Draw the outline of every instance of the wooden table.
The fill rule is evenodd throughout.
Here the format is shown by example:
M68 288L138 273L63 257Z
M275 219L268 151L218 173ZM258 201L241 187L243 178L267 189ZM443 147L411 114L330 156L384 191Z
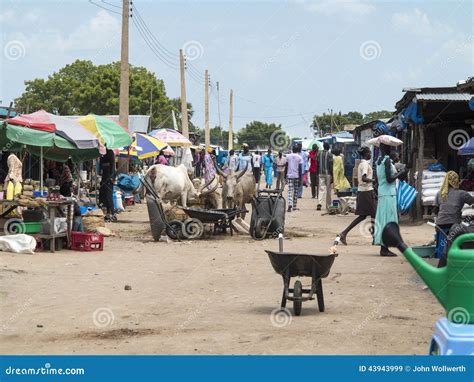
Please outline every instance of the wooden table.
M51 201L47 201L45 206L41 208L45 209L48 219L50 223L50 234L40 234L40 238L43 239L50 240L50 251L55 253L56 245L55 238L66 237L69 245L71 238L72 225L73 213L73 208L74 202L71 200L66 199L66 200ZM54 223L56 216L56 212L60 211L63 206L67 208L66 214L66 218L67 228L66 232L60 233L55 233Z
M50 251L55 253L56 246L55 238L66 237L69 244L71 236L73 213L73 207L74 203L73 200L63 199L64 200L52 201L48 201L40 207L45 211L50 223L50 233L43 233L39 234L40 239L50 240ZM60 233L55 233L54 226L55 217L60 217L58 213L63 206L67 208L66 215L67 228L66 232ZM0 215L1 218L5 218L11 212L18 207L25 207L18 204L18 202L14 200L11 201L7 200L0 200L0 204L8 208Z

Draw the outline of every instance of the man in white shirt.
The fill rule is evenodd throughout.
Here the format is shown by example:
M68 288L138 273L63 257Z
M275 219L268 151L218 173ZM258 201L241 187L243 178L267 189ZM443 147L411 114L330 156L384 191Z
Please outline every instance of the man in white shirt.
M235 153L235 152L233 149L229 151L229 156L227 159L225 166L226 169L230 171L236 171L238 166L238 163L239 159Z
M358 168L358 186L355 215L358 215L348 227L338 235L339 239L342 244L347 245L346 237L350 230L351 230L360 223L370 216L373 222L374 221L377 208L377 203L373 185L374 178L373 177L373 171L370 160L371 160L371 151L369 147L362 147L359 151L359 153L362 158ZM373 231L373 224L372 226L372 233Z
M259 185L261 176L261 156L259 152L260 151L256 151L254 155L253 153L252 159L253 167L253 172L255 179L257 187L257 191L259 189Z

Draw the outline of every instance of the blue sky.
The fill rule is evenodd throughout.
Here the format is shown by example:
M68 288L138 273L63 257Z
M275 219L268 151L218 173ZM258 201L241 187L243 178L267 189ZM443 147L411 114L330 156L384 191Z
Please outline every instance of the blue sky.
M473 74L473 1L301 1L164 1L134 0L134 4L150 29L164 47L176 54L183 46L196 72L208 67L212 82L219 81L222 125L227 129L229 88L235 90L234 126L238 129L253 120L281 123L291 136L308 136L312 114L332 110L368 112L383 109L392 110L404 87L451 86ZM92 4L87 0L30 1L14 0L0 0L0 18L2 51L0 89L0 99L4 105L22 93L25 80L46 76L78 58L91 60L99 64L118 60L120 56L120 16ZM142 39L135 25L130 23L130 63L147 67L165 81L168 96L179 96L179 72L156 57ZM188 75L187 82L188 101L192 102L195 112L194 123L203 126L203 84ZM218 123L216 86L211 89L210 108L211 127ZM122 0L93 0L99 5L117 11Z

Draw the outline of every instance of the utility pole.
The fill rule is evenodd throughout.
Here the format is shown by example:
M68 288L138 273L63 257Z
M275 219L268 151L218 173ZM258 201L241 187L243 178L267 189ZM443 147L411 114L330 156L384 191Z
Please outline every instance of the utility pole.
M128 129L129 109L129 9L129 0L123 0L122 13L122 22L121 45L120 83L119 104L119 121L123 128ZM129 158L119 158L117 171L120 175L122 173L129 174Z
M205 142L206 152L210 147L210 139L209 118L209 76L207 68L205 71Z
M231 88L230 93L230 99L229 118L229 124L228 143L228 150L234 149L233 148L233 91Z
M153 107L153 89L151 86L150 93L150 108L149 115L150 115L149 122L148 131L149 133L152 129L152 125Z
M223 147L223 134L221 121L220 102L219 83L220 82L216 81L217 98L218 114L218 120L220 135L220 146Z
M124 128L128 129L129 103L129 0L123 0L122 15L122 24L121 47L120 85L119 114L119 122Z
M185 64L184 57L182 49L179 50L180 60L180 66L181 88L181 127L182 133L185 137L189 139L189 130L188 117L187 102L186 95L185 72Z

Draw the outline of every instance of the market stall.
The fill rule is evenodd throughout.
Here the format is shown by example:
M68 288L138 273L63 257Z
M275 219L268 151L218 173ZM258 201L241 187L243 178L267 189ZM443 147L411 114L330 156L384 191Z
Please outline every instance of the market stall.
M9 172L0 202L2 209L0 216L4 218L10 218L4 224L4 232L8 234L25 233L30 234L43 244L47 245L54 252L60 243L57 239L66 238L70 244L73 224L73 216L74 198L61 196L58 187L44 187L44 159L49 159L57 163L69 161L72 165L99 157L99 139L80 124L73 120L67 119L41 110L35 113L21 115L7 120L0 126L0 143L5 153L9 152L8 164ZM22 180L22 162L16 155L22 156L26 152L39 158L39 180ZM72 187L72 175L69 168L65 165L59 165L66 170L61 170L60 177L67 175L71 177ZM52 186L51 181L46 186Z

